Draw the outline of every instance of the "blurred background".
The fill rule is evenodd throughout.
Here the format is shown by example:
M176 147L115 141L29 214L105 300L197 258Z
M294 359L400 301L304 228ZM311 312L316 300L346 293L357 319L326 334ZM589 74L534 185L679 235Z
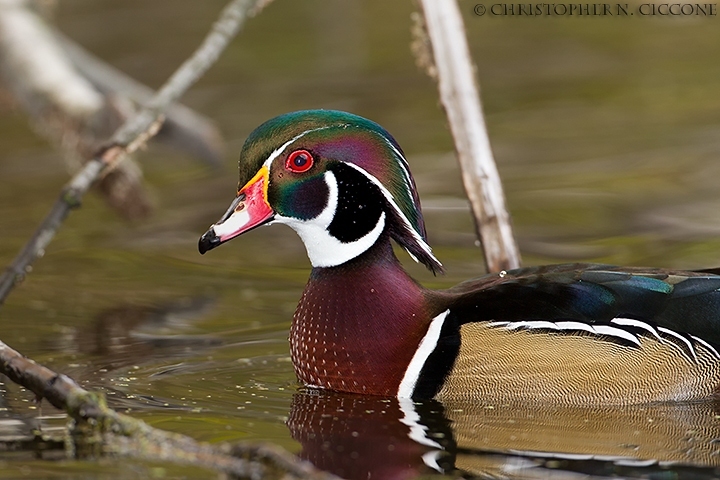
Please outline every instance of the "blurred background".
M399 252L400 259L423 284L439 288L485 273L444 115L439 107L435 84L417 67L410 51L412 1L276 0L246 26L216 64L182 99L184 104L214 120L225 140L221 166L213 168L189 156L152 143L137 157L154 210L146 219L125 221L93 193L70 216L47 251L0 311L0 338L31 357L109 394L114 406L126 406L155 426L181 431L201 440L267 439L297 450L284 424L295 384L287 346L287 329L309 269L302 244L291 230L281 226L260 229L202 257L197 252L197 238L225 211L236 190L236 161L245 137L260 123L280 113L307 108L343 109L370 118L389 130L405 150L420 191L430 242L449 274L435 278ZM459 1L477 70L489 133L525 265L585 261L688 269L720 266L720 94L720 19L716 17L499 17L474 15L475 1ZM226 2L215 0L60 0L51 17L59 30L101 59L147 86L157 89L200 42ZM70 174L58 150L32 129L25 113L4 93L0 107L0 266L8 265L51 207ZM9 386L8 405L31 416L35 407L20 389ZM3 464L9 476L21 467L9 460Z

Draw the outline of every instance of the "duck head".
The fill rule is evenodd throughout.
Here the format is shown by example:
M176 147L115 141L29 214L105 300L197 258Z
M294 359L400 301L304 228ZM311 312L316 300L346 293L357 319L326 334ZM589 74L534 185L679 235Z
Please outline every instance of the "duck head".
M425 229L415 184L401 149L392 136L378 124L359 116L340 111L310 110L285 114L267 121L250 134L242 149L239 162L239 187L237 196L223 216L199 240L199 251L203 254L227 241L264 224L283 223L293 228L302 239L313 267L331 267L340 265L360 255L371 247L381 238L392 238L416 260L434 272L442 271L442 265L433 255L427 243Z

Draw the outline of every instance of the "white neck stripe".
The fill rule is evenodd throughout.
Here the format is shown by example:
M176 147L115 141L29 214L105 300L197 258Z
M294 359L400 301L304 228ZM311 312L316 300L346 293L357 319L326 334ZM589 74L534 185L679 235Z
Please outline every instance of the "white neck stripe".
M385 228L385 212L382 212L375 227L364 236L352 242L342 242L330 234L328 229L336 213L339 194L337 180L331 171L326 171L323 177L328 187L328 203L319 215L309 220L303 220L291 217L287 217L277 214L274 219L278 223L284 223L294 229L301 238L306 248L308 256L313 267L331 267L340 265L359 256L375 244Z

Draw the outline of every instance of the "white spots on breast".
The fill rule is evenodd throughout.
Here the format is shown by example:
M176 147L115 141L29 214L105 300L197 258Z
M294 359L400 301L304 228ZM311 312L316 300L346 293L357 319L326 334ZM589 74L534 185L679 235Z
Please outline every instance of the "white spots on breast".
M394 394L406 367L424 332L413 330L423 315L421 309L423 298L416 284L409 279L403 283L405 277L393 276L384 279L371 269L368 273L318 270L306 287L303 297L294 315L291 331L291 355L298 379L304 383L326 388L333 388L357 393ZM402 303L396 308L390 301L402 291L409 291L415 295L405 294L413 301Z
M343 373L338 362L338 352L344 352L338 345L342 339L332 322L328 321L329 313L337 311L336 302L323 303L315 301L312 294L304 292L302 300L295 314L290 336L291 354L298 378L306 384L323 388L331 388L340 384L343 388L347 388ZM349 355L345 351L348 360ZM345 365L350 363L346 360Z

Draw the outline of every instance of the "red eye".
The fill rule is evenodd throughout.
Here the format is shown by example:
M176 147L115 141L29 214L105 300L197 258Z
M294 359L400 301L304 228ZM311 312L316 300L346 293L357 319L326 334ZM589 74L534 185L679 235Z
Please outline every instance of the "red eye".
M303 173L309 170L313 165L314 161L312 156L309 151L303 150L296 150L289 155L286 161L286 168L292 172L297 173Z

